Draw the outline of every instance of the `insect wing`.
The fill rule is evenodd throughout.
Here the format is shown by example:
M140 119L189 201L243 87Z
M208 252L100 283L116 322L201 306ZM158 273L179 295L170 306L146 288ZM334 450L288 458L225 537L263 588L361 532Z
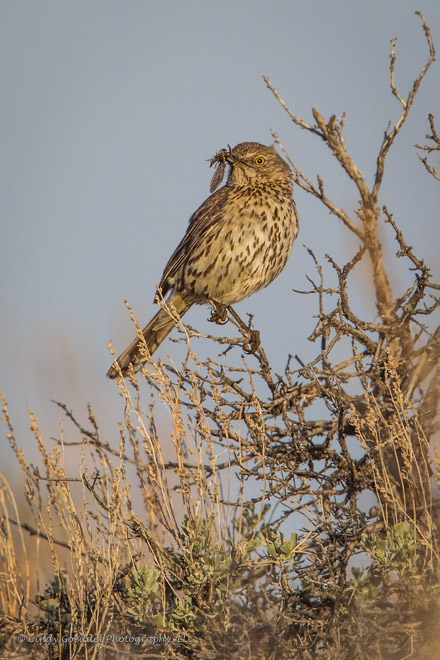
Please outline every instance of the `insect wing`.
M226 166L226 162L223 160L219 161L217 166L212 177L210 187L210 192L213 193L218 187L222 183Z

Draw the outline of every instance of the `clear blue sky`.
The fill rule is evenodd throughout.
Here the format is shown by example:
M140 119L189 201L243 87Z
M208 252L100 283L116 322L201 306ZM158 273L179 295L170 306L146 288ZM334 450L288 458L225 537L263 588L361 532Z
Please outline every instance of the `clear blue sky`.
M108 442L118 443L115 421L123 414L116 386L104 377L111 360L106 347L110 338L119 352L134 335L122 299L129 299L142 325L153 315L152 295L167 260L184 233L189 216L208 194L211 174L207 161L218 148L248 140L271 143L270 129L276 129L297 165L310 177L322 174L330 197L350 212L356 207L357 193L320 142L293 125L260 78L266 73L295 113L312 123L311 107L316 107L326 117L346 111L346 139L350 152L370 183L374 173L376 156L387 122L396 119L401 109L389 91L389 39L398 36L396 82L404 97L427 57L427 47L416 8L425 14L440 56L440 3L436 0L307 1L303 0L178 0L85 2L4 0L0 5L1 150L0 243L1 311L0 342L0 385L9 399L21 446L26 443L26 404L35 410L46 436L57 435L60 415L49 399L63 400L85 420L85 403L90 400ZM305 360L314 356L315 347L305 340L314 326L312 301L291 292L292 288L307 288L305 273L313 274L313 266L302 245L310 245L321 260L327 251L341 261L355 248L338 221L301 191L295 191L302 229L286 271L271 287L239 305L236 311L253 313L267 352L280 372L289 353L299 353ZM429 111L435 114L440 129L440 69L437 61L423 83L411 115L390 156L381 197L405 231L406 239L438 274L439 188L424 172L412 145L424 142ZM197 309L188 313L187 322L209 331L207 310ZM165 342L158 355L172 354L177 362L182 352L174 343ZM395 252L390 232L383 230L386 254Z

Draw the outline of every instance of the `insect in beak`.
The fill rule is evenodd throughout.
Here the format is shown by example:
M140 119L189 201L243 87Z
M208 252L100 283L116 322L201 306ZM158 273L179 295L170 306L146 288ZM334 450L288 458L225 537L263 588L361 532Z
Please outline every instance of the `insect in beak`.
M212 177L210 187L210 192L213 193L223 181L226 164L233 164L232 151L230 145L228 145L228 150L222 149L213 156L210 161L210 167L216 164L216 168Z

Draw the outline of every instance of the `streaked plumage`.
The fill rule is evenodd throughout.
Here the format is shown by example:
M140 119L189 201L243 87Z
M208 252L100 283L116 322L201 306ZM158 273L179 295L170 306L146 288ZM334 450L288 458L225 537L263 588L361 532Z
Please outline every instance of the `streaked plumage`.
M226 185L212 193L191 217L185 235L166 265L159 287L162 296L170 295L167 302L181 317L194 304L217 303L228 306L238 302L272 282L285 266L298 232L298 220L292 193L292 174L288 165L273 148L252 142L237 144L234 149L222 150L212 159L211 164L217 162L221 173L215 172L211 186L213 190L220 183L225 162L231 167ZM175 321L165 309L160 309L143 331L149 351L153 353L175 325ZM139 339L135 339L117 361L125 376L131 363L136 372L143 361L138 349ZM113 365L107 375L113 379L119 374Z

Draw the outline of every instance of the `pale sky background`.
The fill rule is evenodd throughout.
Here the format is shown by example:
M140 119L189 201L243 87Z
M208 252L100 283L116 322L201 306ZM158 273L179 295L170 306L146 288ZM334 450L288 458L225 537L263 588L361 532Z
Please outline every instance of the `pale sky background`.
M164 266L185 231L189 216L209 194L210 170L207 160L220 148L246 140L271 144L270 128L277 131L296 164L311 178L322 174L329 198L352 213L357 204L357 192L320 141L293 125L260 78L267 74L293 111L312 124L312 106L326 117L346 113L345 137L350 153L370 184L385 127L399 116L400 106L389 90L389 40L397 35L396 83L404 98L427 58L428 49L416 8L424 12L440 56L440 1L372 0L365 2L350 0L242 0L42 1L3 0L0 5L1 148L0 153L0 274L1 280L0 387L8 397L20 447L32 442L27 426L26 404L35 411L46 439L58 435L61 415L49 399L63 400L85 423L87 402L91 402L106 442L118 445L117 420L122 418L123 406L115 385L104 377L111 362L106 340L112 339L118 354L135 335L122 300L128 298L142 326L154 314L153 295ZM315 274L303 244L311 247L322 262L327 251L341 263L356 249L341 223L301 190L295 192L300 219L300 235L284 273L269 288L237 306L239 314L253 313L266 350L276 369L282 372L288 353L298 353L305 360L313 358L317 348L305 339L314 327L315 302L291 290L308 288L305 273ZM439 274L439 186L424 171L412 145L425 142L428 112L434 113L440 130L440 69L437 61L423 83L410 116L389 157L380 202L387 204L415 250ZM191 324L211 333L207 309L192 309L185 319ZM172 354L177 364L186 351L166 340L158 355ZM390 229L382 230L386 254L396 252ZM9 450L2 450L2 461L12 461ZM406 282L395 277L396 292ZM359 279L359 301L362 308L362 283Z

